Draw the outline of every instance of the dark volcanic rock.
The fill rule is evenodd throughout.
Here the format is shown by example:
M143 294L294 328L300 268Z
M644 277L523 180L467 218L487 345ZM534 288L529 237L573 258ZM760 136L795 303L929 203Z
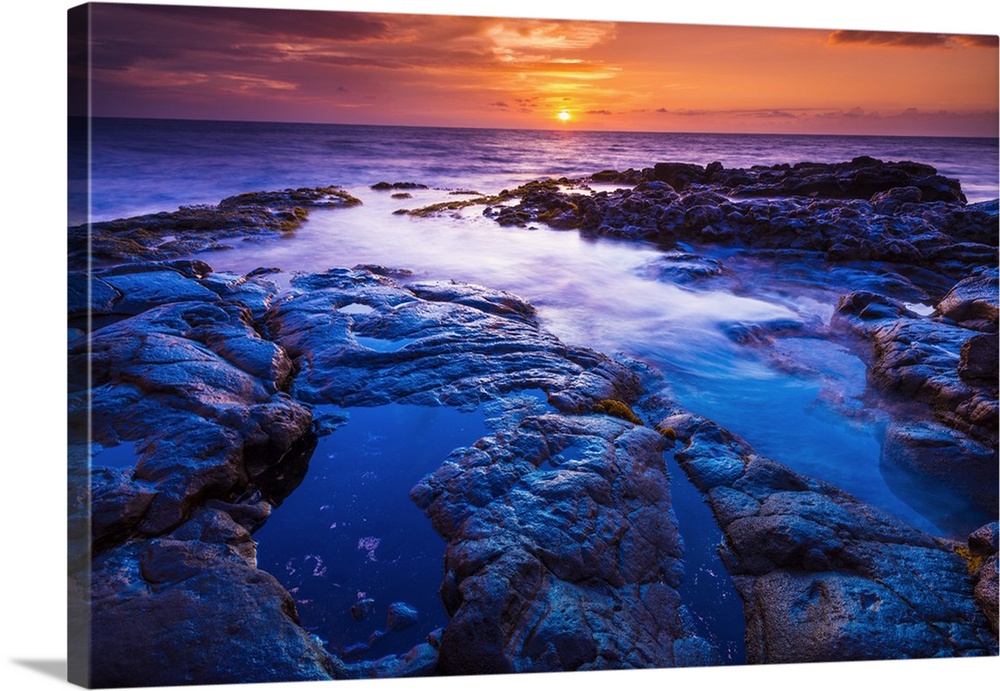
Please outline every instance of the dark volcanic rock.
M416 624L419 619L419 614L416 609L405 603L399 602L394 602L389 605L386 623L386 630L393 631L403 630Z
M899 302L868 291L857 291L842 298L838 305L838 316L864 337L872 340L873 356L869 371L869 384L888 395L888 404L896 407L883 442L881 463L884 474L902 491L911 485L925 485L930 480L940 489L942 500L957 511L963 506L994 514L997 506L998 464L997 335L968 329L979 324L963 320L960 326L945 317L924 318L912 313ZM983 285L980 279L962 282L949 292L951 305L971 304ZM963 302L959 294L971 299Z
M969 567L976 581L974 596L976 601L989 621L994 632L998 632L998 531L998 522L994 521L981 527L972 533L969 538Z
M291 377L292 363L281 347L259 336L250 313L240 302L224 300L194 280L172 271L143 271L107 276L118 284L123 296L114 309L136 313L94 331L88 340L70 348L71 371L87 371L72 365L76 360L89 361L92 389L91 411L93 439L109 447L126 440L139 442L140 457L131 480L137 487L123 490L120 479L108 478L112 484L105 489L102 478L94 478L96 509L104 518L95 528L93 539L99 543L109 534L122 535L134 528L152 536L181 522L200 500L231 497L310 434L311 413L282 391ZM117 522L110 513L123 493L150 495L140 521L134 510L124 511ZM87 381L70 381L73 389L82 389ZM70 409L71 417L86 411Z
M418 283L405 286L388 277L362 270L341 269L293 280L293 293L270 310L266 318L270 329L301 367L293 388L297 397L310 403L331 402L340 405L375 405L392 402L471 407L500 394L528 389L542 389L548 393L550 403L566 413L589 411L601 399L627 399L634 396L637 381L627 368L592 351L568 347L536 326L533 308L511 294L458 283ZM375 338L389 342L408 341L400 349L382 352L358 345L353 335Z
M995 448L977 442L955 430L935 422L907 423L896 422L889 425L883 445L881 463L888 468L931 480L939 487L942 494L949 492L961 498L970 505L988 513L995 511L998 503L998 480L997 457Z
M675 163L656 163L653 169L651 179L668 183L674 190L682 191L693 183L701 183L705 181L706 171L704 167L694 164L673 162Z
M940 315L960 324L972 322L971 327L996 332L998 320L998 271L995 267L976 276L964 279L955 285L938 305L937 310Z
M867 290L860 290L849 294L840 299L837 306L837 312L854 316L863 321L869 321L901 318L905 316L913 317L917 316L907 309L901 302Z
M661 163L643 172L644 181L631 188L591 194L563 191L552 181L539 181L500 195L500 199L521 199L515 204L490 213L500 224L524 226L534 222L612 237L670 242L719 243L757 249L779 249L822 253L830 261L876 260L926 266L955 279L967 275L970 266L995 265L998 233L996 211L988 205L966 205L958 182L937 175L932 167L906 162L890 164L863 156L848 163L828 164L809 163L727 170L717 163L706 167L684 163ZM591 181L617 180L615 171L604 171L591 177Z
M441 639L440 673L457 674L668 666L693 663L682 641L693 641L679 618L680 543L670 514L667 478L662 458L663 436L616 418L600 416L567 417L548 414L530 415L450 459L412 491L415 498L449 542L442 596L452 618Z
M961 346L958 370L960 376L963 380L988 384L995 384L1000 374L998 367L1000 360L1000 349L997 334L980 334L971 337Z
M940 176L933 167L911 162L885 162L865 156L841 163L801 163L768 167L756 166L750 169L750 181L744 171L736 177L717 176L717 185L730 187L729 194L734 197L747 196L808 196L829 199L870 199L876 196L879 203L885 203L887 199L903 197L908 200L915 194L911 191L886 195L891 189L902 188L916 190L921 201L966 202L958 181Z
M664 281L677 284L695 284L706 279L721 276L724 272L724 267L721 261L690 253L674 251L663 252L661 257L643 268L643 273Z
M967 376L970 371L969 354L974 345L967 347L967 343L979 334L958 326L926 319L903 319L878 325L872 332L875 359L870 370L870 380L882 389L928 404L937 419L966 434L995 446L997 435L997 394L996 381L982 383ZM961 353L966 348L966 364L962 367ZM961 376L960 369L966 372L966 378ZM990 364L984 363L981 368L988 368ZM977 363L971 369L980 368Z
M428 189L427 185L411 182L398 182L390 183L383 181L371 185L371 189L376 190L421 189Z
M988 557L984 565L979 571L974 594L977 602L988 619L995 633L998 629L998 577L998 556L995 552L992 556Z
M358 205L360 201L338 188L326 187L242 194L225 199L216 206L198 206L182 207L175 211L69 227L69 265L72 270L85 270L91 261L96 265L166 259L207 249L222 247L225 240L255 237L272 237L293 231L307 218L310 209L318 207L344 207Z
M673 428L686 445L676 455L682 467L705 494L726 538L724 560L743 599L747 623L748 663L763 663L879 659L891 651L897 657L931 657L946 652L956 656L997 654L997 643L975 601L973 580L959 551L962 545L926 535L826 484L804 477L756 453L742 440L706 420L685 414L676 414L661 423Z
M202 509L173 533L156 539L134 541L98 556L93 563L91 683L95 686L155 686L329 679L345 675L337 670L340 664L298 625L294 600L275 578L256 568L254 544L249 532L223 511Z
M969 546L972 553L980 555L988 556L997 552L1000 550L1000 528L997 521L992 522L982 526L972 533L969 538Z

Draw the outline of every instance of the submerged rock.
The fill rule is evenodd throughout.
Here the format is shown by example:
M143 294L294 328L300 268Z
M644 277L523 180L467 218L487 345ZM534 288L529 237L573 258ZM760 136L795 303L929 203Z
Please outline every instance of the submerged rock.
M406 629L416 624L419 619L419 614L416 609L405 603L401 602L394 602L389 605L386 624L387 631L397 631Z

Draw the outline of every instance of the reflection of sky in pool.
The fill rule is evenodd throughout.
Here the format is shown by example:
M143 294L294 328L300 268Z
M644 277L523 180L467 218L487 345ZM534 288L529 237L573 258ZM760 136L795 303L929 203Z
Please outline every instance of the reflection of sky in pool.
M403 653L426 639L427 633L448 623L439 595L445 544L421 510L409 498L409 490L426 474L435 470L454 448L470 445L487 433L481 413L461 413L452 408L395 405L348 409L350 420L330 435L320 438L305 479L256 534L259 566L275 575L294 595L303 625L337 650L353 649L355 655L372 659L393 653ZM418 611L417 625L386 634L369 652L364 646L376 632L385 630L389 604L402 601ZM351 607L367 597L375 601L371 612L360 622L351 616ZM316 414L342 410L331 406L318 406Z

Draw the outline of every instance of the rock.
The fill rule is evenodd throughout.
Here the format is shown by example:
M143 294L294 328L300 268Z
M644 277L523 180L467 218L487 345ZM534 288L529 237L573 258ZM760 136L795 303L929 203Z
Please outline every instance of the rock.
M409 189L428 189L427 185L411 182L398 182L390 183L383 181L377 183L372 185L371 189L376 190Z
M985 512L995 512L998 500L998 470L996 449L970 440L964 435L943 425L931 422L911 423L894 422L889 425L883 445L881 463L891 469L918 476L923 483L932 482L944 491L954 493L971 505Z
M961 347L958 374L964 381L979 382L995 385L1000 375L1000 369L997 364L1000 360L1000 343L996 334L979 334L968 339Z
M842 297L838 302L836 309L838 313L855 316L862 321L879 321L889 319L898 319L906 316L913 317L917 316L898 301L866 290L859 290Z
M414 498L448 541L442 597L452 619L441 636L439 673L448 674L673 666L676 641L691 638L679 616L680 545L669 509L669 492L662 458L663 436L614 417L543 414L512 420L503 431L454 456L412 490Z
M672 416L687 446L675 455L684 470L704 492L725 536L724 561L743 600L747 624L747 662L756 663L881 659L891 650L894 656L929 657L946 650L953 655L996 655L997 642L973 596L973 581L955 543L929 536L833 487L798 474L754 452L748 445L709 421L690 416L683 420Z
M881 389L930 405L935 418L975 440L993 445L997 437L997 396L996 381L985 383L969 377L969 363L973 362L979 346L965 344L978 333L961 327L925 319L902 319L877 325L870 332L873 339L874 361L871 366L869 380ZM966 348L966 365L962 368L961 351ZM966 378L960 375L961 370L967 372Z
M98 686L186 685L194 682L205 683L269 682L299 680L327 680L341 675L338 662L298 625L294 601L276 579L256 568L254 544L248 532L221 511L201 510L176 532L157 539L132 541L95 557L93 568L91 653L99 663L91 665L91 684Z
M127 262L169 259L217 246L226 238L274 237L294 230L306 219L312 207L348 207L360 204L358 200L335 186L242 194L222 200L218 205L182 207L176 211L69 227L69 263L71 270L85 271L92 264L98 266Z
M405 603L399 602L394 602L389 605L386 624L387 631L397 631L406 629L416 624L419 619L419 615L416 609Z
M864 155L847 162L829 164L805 162L791 166L783 165L768 167L756 166L749 170L752 175L740 174L717 180L720 185L733 185L730 194L734 196L778 196L785 195L808 196L829 199L870 199L877 196L880 202L886 199L885 193L896 188L911 188L919 191L922 201L966 202L958 181L939 176L932 167L910 162L884 162ZM902 193L907 196L913 193Z
M88 316L98 317L112 313L117 302L122 298L122 294L107 282L83 272L70 272L68 276L68 317L71 322L78 321L84 325Z
M871 198L871 202L877 212L884 215L891 215L899 212L905 204L915 204L921 202L923 196L920 188L909 186L911 187L897 187L884 191L875 193Z
M293 365L281 347L260 337L246 308L200 288L196 280L171 271L147 271L136 273L116 273L111 279L122 279L124 301L134 305L164 303L95 330L88 341L70 348L70 361L88 361L93 384L91 407L93 439L112 446L123 440L142 441L142 454L129 481L137 486L114 490L114 497L141 491L153 499L146 502L141 524L135 526L135 514L122 504L122 514L115 520L108 504L93 536L97 541L116 535L119 539L134 529L152 536L180 523L195 507L191 499L227 498L287 454L288 463L300 456L289 452L310 433L311 413L283 392ZM86 387L86 380L73 381L70 388ZM141 301L128 294L147 289ZM172 299L171 288L176 288L177 299Z
M688 285L700 282L723 275L724 267L721 261L688 253L676 251L668 251L656 260L643 268L643 273L669 283Z
M656 163L653 169L652 179L666 183L676 190L680 191L685 189L693 183L702 183L705 178L705 168L699 165L686 163Z
M971 553L986 556L997 553L1000 548L1000 528L997 521L993 521L980 527L971 534L968 541L969 546Z
M390 401L430 405L445 404L468 408L501 394L529 389L559 392L551 397L552 404L565 412L590 411L596 402L605 398L628 399L634 396L636 379L627 368L589 350L569 348L536 326L533 307L509 294L457 283L418 283L403 287L390 278L359 269L334 271L293 280L294 296L272 309L267 316L268 327L301 367L294 388L297 397L308 402L353 405L376 405ZM378 352L358 345L348 336L351 332L391 341L409 339L406 347L390 352ZM359 304L361 299L371 312L351 315L329 307Z
M974 592L975 600L987 618L994 632L998 632L998 556L995 552L992 556L988 557L984 565L979 571Z
M998 270L993 268L977 276L964 279L955 285L936 307L940 315L960 324L966 322L985 322L995 332L997 328L998 316Z

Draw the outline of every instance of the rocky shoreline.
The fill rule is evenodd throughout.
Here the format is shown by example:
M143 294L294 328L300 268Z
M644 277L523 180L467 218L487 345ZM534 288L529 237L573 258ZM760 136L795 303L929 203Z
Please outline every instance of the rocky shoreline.
M713 665L718 652L686 624L679 589L685 551L671 503L664 453L674 453L691 482L704 494L724 534L723 559L744 602L749 663L997 654L997 529L995 519L962 543L928 535L836 489L761 456L740 438L672 402L667 379L642 363L565 344L543 328L531 304L510 293L465 283L414 281L405 269L363 265L304 275L267 267L239 276L186 256L233 242L291 235L314 208L346 208L361 202L338 187L238 195L216 205L71 228L69 280L71 613L90 635L91 680L95 687ZM797 334L849 343L868 364L869 414L885 425L882 471L937 480L944 492L997 516L997 204L966 204L960 185L925 165L859 159L846 163L724 169L721 165L660 164L642 171L604 171L582 180L547 181L405 213L428 216L477 205L500 225L538 225L660 244L669 276L692 283L728 269L698 254L700 245L726 245L788 261L809 271L852 269L830 324L794 326ZM253 533L304 478L320 428L315 405L378 406L389 402L488 410L491 434L454 452L410 494L447 543L440 592L450 623L406 654L348 663L300 626L294 599L274 576L258 568ZM135 444L135 468L89 468L90 441L105 447ZM765 345L776 333L736 334ZM372 350L365 339L406 345ZM934 306L930 315L913 311L916 302Z

